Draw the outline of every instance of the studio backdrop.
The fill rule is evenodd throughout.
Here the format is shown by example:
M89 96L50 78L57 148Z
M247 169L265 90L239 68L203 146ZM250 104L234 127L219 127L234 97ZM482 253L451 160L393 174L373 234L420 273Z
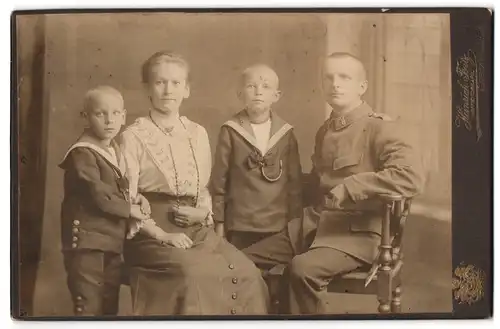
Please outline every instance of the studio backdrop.
M321 96L320 73L321 58L332 51L349 51L363 59L368 73L369 86L365 99L376 109L410 125L408 133L420 148L427 173L426 193L416 202L424 205L423 209L440 209L441 221L448 222L451 196L451 103L449 44L449 21L447 15L333 14L279 14L151 13L143 14L122 13L118 14L61 14L18 17L19 116L21 157L20 164L21 183L34 187L20 197L21 211L20 233L24 235L19 249L22 260L20 308L31 315L71 315L72 306L66 284L60 249L60 206L62 198L62 171L57 167L69 145L77 138L83 126L79 113L85 91L96 85L109 84L123 92L129 123L148 112L149 105L141 80L141 65L153 53L160 50L171 50L184 55L191 65L192 82L191 96L182 106L181 113L207 128L213 152L221 124L241 108L236 95L238 77L245 67L258 62L271 65L279 76L283 97L276 105L276 112L295 127L304 171L310 171L315 132L330 113ZM451 263L435 261L448 268ZM33 159L22 154L37 154Z

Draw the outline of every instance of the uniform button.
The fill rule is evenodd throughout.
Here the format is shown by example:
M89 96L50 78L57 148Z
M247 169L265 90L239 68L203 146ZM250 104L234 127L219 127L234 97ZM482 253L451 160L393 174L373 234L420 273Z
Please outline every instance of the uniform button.
M73 236L72 239L74 241L78 241L78 237L77 236Z
M81 302L82 298L81 296L77 296L76 298L79 302L80 300Z
M231 309L231 314L234 314L232 315L236 314L236 309L232 308L234 309Z
M76 243L72 243L72 248L76 248L77 246L77 244Z
M76 312L81 313L82 312L82 308L81 307L77 307L76 310Z
M233 264L229 264L229 268L232 269L234 269L234 265Z
M237 278L233 278L232 281L233 284L237 284L238 280Z
M72 231L74 232L72 233L78 233L79 231L79 229L75 227L75 229L74 227Z
M79 225L80 223L78 220L74 220L73 223L75 225Z
M232 298L233 300L237 299L237 294L235 293L232 294Z

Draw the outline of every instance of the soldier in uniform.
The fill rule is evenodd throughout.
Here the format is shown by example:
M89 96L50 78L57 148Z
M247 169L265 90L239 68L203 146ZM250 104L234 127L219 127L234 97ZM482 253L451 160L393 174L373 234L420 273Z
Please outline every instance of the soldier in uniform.
M304 210L303 217L290 221L286 229L251 246L243 251L262 269L268 269L278 264L289 264L289 276L287 283L289 310L292 314L316 314L327 313L326 288L335 275L352 271L375 260L381 237L380 226L380 204L376 199L376 195L396 193L408 198L421 192L423 185L420 157L405 135L404 128L384 115L376 113L361 99L367 88L366 73L363 65L359 59L348 53L332 53L325 61L322 74L325 99L332 108L331 116L319 129L316 136L311 179L304 191L310 199L312 205Z

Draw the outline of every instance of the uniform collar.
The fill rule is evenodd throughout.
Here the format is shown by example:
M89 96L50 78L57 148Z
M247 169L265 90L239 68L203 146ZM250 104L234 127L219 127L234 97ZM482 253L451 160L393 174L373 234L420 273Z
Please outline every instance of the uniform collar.
M335 130L339 130L344 128L350 125L354 122L364 117L368 116L372 113L372 109L365 101L361 105L342 116L336 116L334 112L330 115L329 122L330 120L329 126Z

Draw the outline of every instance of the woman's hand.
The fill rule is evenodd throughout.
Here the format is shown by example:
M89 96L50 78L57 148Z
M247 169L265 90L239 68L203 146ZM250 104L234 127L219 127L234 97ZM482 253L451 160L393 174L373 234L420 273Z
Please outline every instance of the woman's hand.
M192 247L193 243L191 239L183 233L166 233L166 232L157 237L157 239L163 244L165 244L170 245L177 248L188 249Z
M195 225L201 223L205 223L207 217L209 213L207 209L201 208L197 208L186 206L180 206L174 209L175 221L179 226L184 227Z

